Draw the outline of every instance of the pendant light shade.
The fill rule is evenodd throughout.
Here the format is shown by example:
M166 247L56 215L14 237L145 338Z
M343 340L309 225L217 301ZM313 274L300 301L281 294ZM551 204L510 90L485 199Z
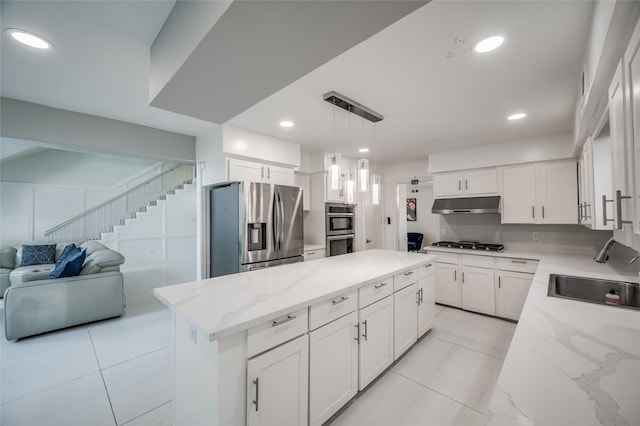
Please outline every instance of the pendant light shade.
M358 174L359 192L369 192L369 159L359 159L358 162Z
M354 178L354 174L350 171L345 172L345 187L346 195L345 193L347 203L355 203L355 189L356 183Z
M325 170L328 170L330 185L332 190L337 190L341 188L341 153L328 153L325 157Z
M375 205L380 205L380 189L381 191L380 182L381 180L380 175L374 174L372 176L371 192L372 196L372 204Z

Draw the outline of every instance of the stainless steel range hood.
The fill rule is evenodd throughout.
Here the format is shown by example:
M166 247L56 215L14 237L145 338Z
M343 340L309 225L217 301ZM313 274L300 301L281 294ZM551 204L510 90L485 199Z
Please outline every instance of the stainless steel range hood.
M500 213L500 196L491 196L489 197L450 198L435 199L432 209L432 213L439 214L485 214L490 213L495 214Z

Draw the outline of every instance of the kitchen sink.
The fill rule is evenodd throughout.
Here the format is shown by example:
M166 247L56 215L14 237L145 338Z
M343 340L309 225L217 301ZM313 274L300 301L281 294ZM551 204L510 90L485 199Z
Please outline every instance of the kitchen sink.
M640 309L640 286L638 283L598 279L590 278L551 274L549 279L548 296L575 300L612 306L635 309ZM611 292L613 289L615 294L620 297L620 305L615 304L605 303L605 295Z

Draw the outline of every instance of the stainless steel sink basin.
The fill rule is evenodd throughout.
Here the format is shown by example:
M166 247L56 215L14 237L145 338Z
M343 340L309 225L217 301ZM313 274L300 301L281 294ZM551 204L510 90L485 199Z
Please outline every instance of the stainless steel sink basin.
M576 300L593 303L604 304L612 306L635 309L640 309L640 285L637 283L596 279L590 278L551 274L549 279L548 296ZM605 303L605 295L612 290L614 290L616 295L620 296L620 304L616 305Z

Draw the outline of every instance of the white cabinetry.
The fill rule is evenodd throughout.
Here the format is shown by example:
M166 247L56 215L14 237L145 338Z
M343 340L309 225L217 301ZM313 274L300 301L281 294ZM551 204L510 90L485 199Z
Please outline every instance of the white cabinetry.
M463 172L434 175L434 196L437 197L480 195L493 195L498 193L498 178L496 169L485 169L481 170L472 170Z
M311 188L310 175L305 173L301 173L295 172L294 177L295 186L301 187L303 191L303 211L310 211L312 207L311 200Z
M398 359L401 355L415 343L417 339L417 329L418 313L416 308L418 300L417 284L414 283L395 292L394 295L394 360Z
M579 215L580 224L590 229L599 230L612 230L612 203L603 203L603 197L611 201L612 197L611 145L608 133L595 139L589 139L585 142L580 160L580 192Z
M503 170L503 192L502 223L570 224L578 224L578 195L577 164L574 160L569 162L545 163L534 165L507 167Z
M295 185L294 170L288 168L232 158L227 158L227 179L230 181L242 181L270 183L293 186Z
M357 326L359 321L355 311L311 332L310 331L309 389L309 410L310 426L319 426L325 422L358 392L358 346L357 341L358 335Z
M319 248L317 249L309 250L305 250L303 253L304 257L304 261L308 261L318 259L324 258L325 256L325 248Z
M247 378L247 422L248 426L271 425L286 425L295 426L307 424L308 412L308 381L309 341L308 335L304 335L292 341L269 351L248 361Z
M461 288L462 308L466 310L482 313L495 316L494 270L494 257L463 255L461 257Z
M627 88L626 92L628 99L629 114L627 116L630 122L628 126L628 140L625 144L627 158L627 189L631 198L627 212L632 223L632 231L636 234L640 234L640 21L636 26L626 50L623 60L625 65L624 75ZM640 237L636 237L635 241L631 240L631 246L640 251Z
M460 286L458 280L458 276L459 262L458 255L454 255L446 253L447 256L442 256L434 263L435 295L435 302L456 307L461 307ZM445 253L437 253L439 255Z
M432 326L435 315L435 294L434 265L425 265L420 267L418 274L417 292L418 296L418 338L424 335Z
M502 258L496 258L496 315L502 317L514 320L518 320L530 288L538 262L533 260Z
M393 345L394 341L393 336L394 329L393 324L394 319L393 314L393 296L388 296L364 308L360 309L359 314L360 349L359 356L359 390L363 389L369 384L393 362Z

